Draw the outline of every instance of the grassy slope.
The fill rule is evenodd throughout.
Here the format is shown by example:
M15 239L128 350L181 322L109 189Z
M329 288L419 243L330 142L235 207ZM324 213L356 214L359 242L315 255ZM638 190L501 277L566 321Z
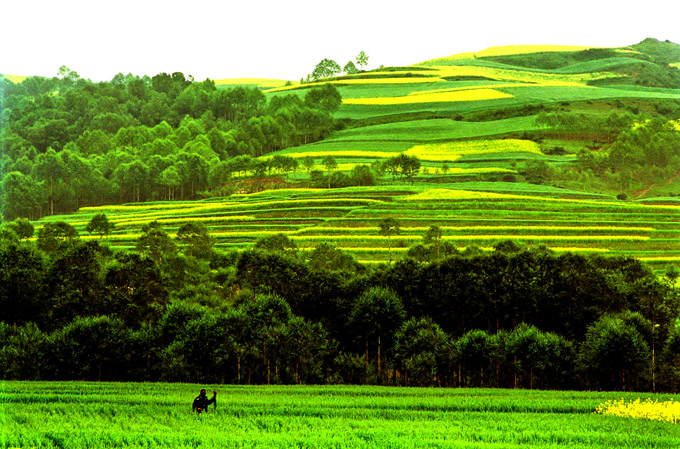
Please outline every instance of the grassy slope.
M321 241L329 241L353 253L359 260L386 261L387 241L377 236L377 219L393 215L402 221L403 233L395 243L403 253L409 245L420 242L427 226L437 224L444 228L444 237L462 247L472 245L489 247L499 239L514 238L527 243L545 244L558 250L594 251L637 255L659 265L680 260L680 227L674 225L674 215L680 211L680 205L671 198L666 206L618 202L610 196L589 193L593 187L576 183L571 190L500 181L502 175L515 174L526 160L539 159L551 164L573 164L574 155L552 156L509 149L505 152L481 151L442 160L419 153L425 168L413 185L386 177L382 186L331 190L294 190L269 192L190 204L178 209L165 205L135 208L87 209L65 219L76 223L82 231L91 214L105 210L118 224L117 236L112 237L115 245L132 246L143 222L159 218L171 232L188 220L201 220L209 226L223 248L246 248L258 238L273 232L285 232L303 248L312 248ZM621 68L633 64L654 65L661 56L644 47L583 53L582 48L506 47L428 61L410 67L385 69L332 80L345 100L336 116L348 120L349 126L324 141L275 153L301 158L310 154L322 172L321 159L330 153L337 158L339 171L393 156L422 144L442 145L481 139L523 138L524 133L538 130L533 121L538 108L559 106L594 114L606 114L622 102L643 108L651 101L680 100L680 89L651 88L628 84ZM268 96L292 93L302 95L317 84L285 85L267 80L228 80L217 83L227 85L260 85ZM513 117L479 121L480 115L509 109L518 111ZM459 101L490 90L502 93L505 98ZM552 146L562 146L574 154L585 142L551 141ZM498 197L463 197L455 191L490 192ZM302 169L286 176L304 183L309 175ZM558 66L551 69L544 66L552 61ZM400 104L382 104L397 99Z

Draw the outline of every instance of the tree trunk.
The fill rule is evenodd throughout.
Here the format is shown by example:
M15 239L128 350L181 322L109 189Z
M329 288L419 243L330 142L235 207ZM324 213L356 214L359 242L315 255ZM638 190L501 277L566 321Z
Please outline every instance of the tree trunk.
M237 374L238 384L241 384L241 354L240 351L237 357Z
M377 360L377 369L378 379L381 379L381 337L379 333L378 337L378 341Z
M368 339L366 336L365 341L365 370L367 378L367 383L368 381L368 375L369 355L369 346Z
M54 200L53 185L53 181L54 180L50 179L50 215L54 215Z

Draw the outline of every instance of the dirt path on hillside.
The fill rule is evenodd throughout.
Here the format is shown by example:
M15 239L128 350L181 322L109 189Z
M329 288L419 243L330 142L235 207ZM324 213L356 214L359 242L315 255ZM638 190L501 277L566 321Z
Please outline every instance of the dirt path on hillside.
M635 193L635 195L636 199L637 199L649 192L652 188L656 186L656 184L652 184L646 188ZM667 184L670 184L677 179L680 178L680 169L674 176L668 179Z

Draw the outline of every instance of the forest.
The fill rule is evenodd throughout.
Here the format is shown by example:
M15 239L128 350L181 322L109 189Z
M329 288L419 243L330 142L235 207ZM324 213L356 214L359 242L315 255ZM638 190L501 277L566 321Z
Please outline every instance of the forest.
M105 215L90 223L103 238L84 241L66 223L56 222L39 230L34 243L32 225L25 218L4 225L0 247L0 376L5 379L179 381L248 384L354 384L675 391L680 387L680 337L677 268L660 277L634 258L556 254L543 247L522 247L512 242L500 242L492 252L447 250L428 263L409 256L391 265L363 266L333 246L321 243L311 252L302 252L282 234L261 238L252 250L237 252L215 251L212 238L201 224L185 224L173 239L156 221L144 226L133 252L113 252L105 242Z
M225 184L232 174L251 172L259 174L289 165L291 160L276 159L272 164L254 159L270 152L323 139L337 125L331 115L341 104L340 93L331 85L309 89L303 97L293 94L278 96L268 102L262 92L256 88L240 87L217 89L213 81L194 82L181 73L159 74L151 78L119 75L108 82L95 83L81 78L76 72L62 66L59 78L30 77L17 85L0 76L0 135L1 211L5 220L23 217L34 219L47 215L72 212L84 206L155 200L196 199L209 190L214 195L225 195L233 192Z

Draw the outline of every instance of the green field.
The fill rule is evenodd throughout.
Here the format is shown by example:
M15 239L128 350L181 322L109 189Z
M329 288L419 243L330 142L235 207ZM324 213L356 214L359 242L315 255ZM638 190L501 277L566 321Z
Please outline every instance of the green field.
M676 448L680 445L679 424L596 414L596 407L605 401L653 397L662 401L668 397L648 394L589 392L561 392L483 389L437 389L339 386L321 387L310 386L266 387L176 384L89 383L79 382L8 382L1 383L0 400L3 408L0 445L5 448L70 448L154 447L349 448L505 448L509 447ZM191 403L200 388L218 391L217 409L196 417L191 411Z

